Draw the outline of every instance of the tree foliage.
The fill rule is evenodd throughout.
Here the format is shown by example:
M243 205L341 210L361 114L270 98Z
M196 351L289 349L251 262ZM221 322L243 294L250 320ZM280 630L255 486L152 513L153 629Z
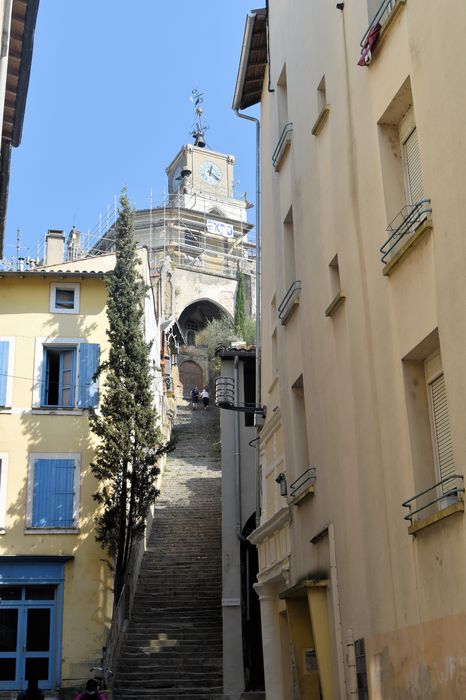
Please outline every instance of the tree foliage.
M236 332L240 337L244 337L244 327L246 318L245 297L245 291L244 274L240 272L237 286L235 304L235 309L234 324Z
M107 306L109 350L108 359L100 365L97 374L105 372L104 390L99 413L92 412L90 416L91 430L100 438L91 470L100 483L94 497L101 507L95 518L97 539L113 558L115 569L115 603L119 597L134 544L143 536L148 509L158 494L154 481L159 472L157 460L163 450L153 398L153 379L150 361L150 344L145 342L142 323L145 297L147 290L139 270L133 231L133 213L125 190L121 194L119 215L116 226L116 266L107 279L108 302Z

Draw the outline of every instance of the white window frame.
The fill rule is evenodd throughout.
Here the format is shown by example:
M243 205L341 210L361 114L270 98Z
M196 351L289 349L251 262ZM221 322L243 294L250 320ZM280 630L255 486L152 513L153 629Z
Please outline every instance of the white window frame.
M82 413L81 409L77 409L77 393L79 373L79 363L80 343L85 342L83 338L65 338L61 337L57 338L40 337L36 337L35 344L34 372L33 393L32 407L52 411L58 411L62 413L67 410ZM54 345L66 348L76 348L75 387L74 405L66 408L49 406L43 407L41 402L42 396L42 376L44 361L44 350L48 347L53 347Z
M68 283L52 282L50 286L50 313L71 314L78 314L80 310L80 283ZM75 294L74 299L74 305L72 309L66 309L56 306L56 291L60 289L69 290L74 290Z
M5 406L0 408L0 413L6 409L11 409L12 405L13 397L14 373L15 355L15 337L7 336L0 336L0 341L5 341L9 342L8 368L7 371L8 375L7 379L6 400Z
M7 501L6 499L7 495L8 473L8 453L0 453L0 534L6 531L6 511Z
M81 463L81 453L38 453L29 453L28 464L27 499L26 522L26 532L30 534L75 534L79 532L80 485ZM74 459L75 463L74 479L73 490L74 488L73 501L73 520L76 525L72 528L59 528L55 527L51 528L36 527L32 527L33 502L34 492L34 459Z

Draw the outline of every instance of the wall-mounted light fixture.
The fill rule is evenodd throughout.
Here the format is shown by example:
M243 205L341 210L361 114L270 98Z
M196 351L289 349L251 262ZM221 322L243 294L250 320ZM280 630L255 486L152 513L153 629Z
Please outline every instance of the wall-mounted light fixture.
M235 381L233 378L225 376L221 376L216 379L216 390L215 405L222 409L230 410L262 416L265 418L266 414L266 406L250 405L239 405L235 404Z
M286 475L282 472L280 473L279 473L275 480L279 485L280 489L280 495L282 496L286 496L287 494L287 484Z

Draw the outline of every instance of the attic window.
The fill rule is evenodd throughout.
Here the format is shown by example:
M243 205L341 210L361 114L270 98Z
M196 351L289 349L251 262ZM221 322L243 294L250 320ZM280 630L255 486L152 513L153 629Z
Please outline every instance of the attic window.
M76 283L51 283L50 302L50 311L53 313L79 313L80 289L80 285Z

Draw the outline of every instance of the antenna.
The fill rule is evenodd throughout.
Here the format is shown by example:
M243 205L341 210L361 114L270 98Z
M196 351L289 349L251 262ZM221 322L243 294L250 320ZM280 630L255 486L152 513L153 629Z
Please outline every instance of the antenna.
M203 113L203 109L201 106L203 102L204 93L200 93L197 89L193 89L190 98L191 102L193 102L195 106L195 120L192 126L191 136L193 136L195 145L201 148L205 148L205 140L204 136L205 132L209 127L203 124L202 117Z

